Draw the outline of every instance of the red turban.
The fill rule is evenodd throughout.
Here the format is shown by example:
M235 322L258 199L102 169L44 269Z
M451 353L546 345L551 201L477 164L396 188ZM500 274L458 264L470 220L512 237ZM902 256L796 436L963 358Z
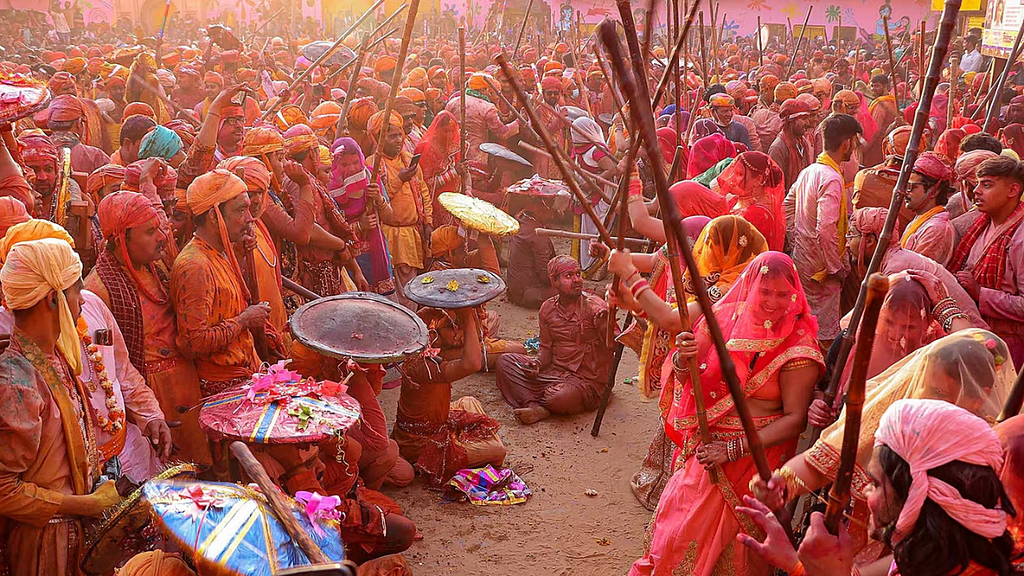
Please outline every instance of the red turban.
M65 94L77 94L77 87L74 78L70 73L61 71L54 74L48 82L48 87L54 96Z
M313 130L308 126L304 124L298 124L288 129L284 134L284 151L287 156L294 156L303 152L319 146L319 142Z
M155 119L156 115L154 110L150 105L143 102L132 102L127 104L123 112L123 118L127 118L133 115L143 115Z
M939 154L930 151L924 153L918 157L913 166L913 171L933 179L941 181L950 181L952 177L952 172L947 164Z
M29 135L23 135L19 142L21 146L21 157L27 164L48 162L57 163L58 155L57 149L48 136L41 134L31 134Z
M162 173L157 176L153 182L157 190L157 195L161 198L165 198L172 195L176 184L177 176L175 169L168 164L162 158L158 160L163 168ZM143 159L132 163L125 167L124 178L121 190L143 193L140 188L142 168L148 159Z
M204 83L213 83L223 87L224 83L223 77L219 73L212 71L207 71L203 78Z
M548 277L552 280L565 273L569 273L580 270L580 265L575 259L568 255L558 255L548 261L547 266Z
M108 164L98 168L89 175L86 185L85 193L95 202L99 201L98 195L100 190L109 185L116 183L120 185L124 180L126 168L123 166L112 164Z
M123 237L129 229L140 226L154 219L158 219L158 214L150 199L139 193L121 190L113 193L105 197L99 204L98 211L101 233L105 239L110 240ZM126 259L126 263L131 261Z
M50 112L48 120L54 122L68 122L76 120L85 116L85 110L80 100L75 96L69 94L65 94L56 97L51 102L49 108Z
M561 91L563 87L562 79L558 76L546 76L541 80L541 85L542 91L557 90Z

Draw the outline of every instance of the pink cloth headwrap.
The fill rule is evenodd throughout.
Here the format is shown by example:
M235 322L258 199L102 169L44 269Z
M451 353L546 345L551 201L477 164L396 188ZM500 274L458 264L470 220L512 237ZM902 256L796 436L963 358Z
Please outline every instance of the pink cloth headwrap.
M932 179L942 181L950 181L952 176L952 172L943 157L934 152L925 152L916 159L912 170Z
M997 434L985 421L966 410L948 402L928 399L908 399L894 402L883 415L875 435L875 447L885 444L909 464L911 475L911 484L907 498L900 513L893 536L893 543L897 543L909 535L917 521L924 503L928 498L939 505L950 517L969 530L986 538L996 538L1003 534L1007 525L1007 514L1004 510L989 509L976 502L964 498L957 489L942 480L928 475L928 471L955 461L991 467L998 474L1003 464L1002 446Z
M978 165L985 160L992 158L997 158L999 155L989 150L973 150L962 154L958 158L955 165L955 175L958 180L969 179L973 179Z

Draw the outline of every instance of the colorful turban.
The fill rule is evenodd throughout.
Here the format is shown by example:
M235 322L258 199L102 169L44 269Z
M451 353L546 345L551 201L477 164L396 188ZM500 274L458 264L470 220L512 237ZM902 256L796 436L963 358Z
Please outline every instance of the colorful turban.
M22 203L31 213L34 209L35 197L34 191L24 176L14 174L0 180L0 197L11 197L16 199Z
M375 114L379 112L379 108L372 97L359 98L353 101L350 106L347 119L349 127L359 130L366 130L370 118Z
M88 62L84 57L76 57L67 60L64 65L63 70L73 75L77 75L84 70Z
M191 148L196 136L194 129L191 125L181 120L173 120L163 125L175 132L181 140L182 142L183 149L187 150Z
M499 84L493 76L484 72L478 72L471 75L468 82L467 87L472 90L482 90L490 88L494 86L499 86Z
M324 130L336 125L341 114L342 108L337 102L331 101L324 101L315 107L312 112L309 124L314 130Z
M394 99L393 106L393 110L404 117L407 115L411 115L416 113L416 107L412 100L405 96L399 95Z
M265 192L269 187L271 182L271 173L264 163L260 160L251 156L234 156L226 159L218 164L217 168L223 169L237 175L237 171L241 169L243 173L242 179L248 189L258 189Z
M70 244L64 241L52 238L47 238L14 244L9 244L10 248L0 273L0 279L6 307L13 311L29 309L53 292L57 294L60 332L57 344L75 376L81 373L81 349L78 333L64 292L82 279L82 263Z
M944 160L942 156L935 152L927 151L920 155L915 162L913 167L913 171L932 179L949 182L952 178L952 172Z
M203 77L204 84L208 84L211 83L216 84L222 88L223 88L224 84L224 80L222 76L218 73L213 71L207 71Z
M10 227L22 223L26 222L31 219L26 207L23 203L16 198L11 196L4 196L0 198L0 235L5 235Z
M123 118L127 118L133 115L143 115L151 118L156 119L156 114L152 107L148 104L143 102L131 102L125 106L123 113Z
M257 156L276 152L284 149L284 139L280 132L274 128L265 125L256 127L248 131L245 135L242 142L241 156Z
M177 175L175 169L161 159L160 161L163 166L162 174L157 176L154 180L153 183L157 190L157 195L161 198L169 196L173 191L176 185ZM121 190L143 193L144 192L141 188L141 177L143 165L147 162L143 159L134 162L125 167L124 176L122 183Z
M728 94L718 93L711 96L709 103L711 107L717 107L730 108L735 107L735 101L733 97Z
M553 280L557 277L565 273L575 272L580 270L580 265L575 259L568 255L558 255L548 261L547 266L548 277Z
M406 83L407 87L421 88L425 87L427 82L427 71L421 67L416 67L411 70L407 76Z
M973 150L962 154L957 159L954 172L956 180L974 180L977 167L984 161L993 158L999 157L999 155L989 150Z
M90 174L87 180L85 194L91 198L94 202L99 202L99 192L104 188L115 183L119 185L123 182L125 175L126 167L114 164L108 164L98 168Z
M142 225L158 217L157 211L150 199L140 193L121 190L108 195L100 202L97 213L103 238L109 240L120 238L124 247L124 236L128 230Z
M773 95L776 103L782 103L789 99L796 98L798 94L798 91L794 83L789 82L780 82L774 89Z
M160 157L168 161L182 150L183 144L181 139L176 132L167 127L158 125L144 136L141 142L138 154L138 159L144 159L154 157Z
M832 102L840 102L846 106L860 106L860 100L856 92L846 89L836 92Z
M385 55L378 58L373 68L375 73L379 75L380 73L395 70L397 66L397 59L389 55Z
M379 134L381 129L384 117L384 112L380 111L369 118L368 127L369 132L375 136ZM391 126L395 126L399 128L404 128L404 120L400 114L393 110L392 109L389 124Z
M417 88L413 88L405 88L399 91L398 95L407 98L414 103L421 102L425 102L425 95L423 91Z
M780 82L778 77L770 74L766 74L760 78L758 82L758 86L762 94L773 94L775 89Z
M42 134L31 134L29 135L24 135L19 139L21 158L28 164L39 164L47 162L57 163L58 153L57 148L52 142L49 137Z
M74 77L68 72L61 71L54 74L48 82L48 87L52 95L57 96L67 94L77 94L77 89Z
M542 91L552 91L557 90L561 92L563 88L562 80L557 76L545 76L541 82L541 87Z
M286 155L291 157L319 146L319 141L311 128L304 124L298 124L288 129L284 134L284 150Z
M194 215L202 215L219 205L232 199L241 194L246 192L247 188L243 180L239 178L232 173L222 169L215 169L199 176L188 186L186 199L189 207Z
M885 445L903 459L909 465L911 480L908 495L900 511L892 537L892 543L897 544L912 532L925 502L929 499L958 523L972 532L988 539L997 538L1005 533L1007 525L1007 512L997 508L989 508L960 494L956 488L927 472L953 462L959 462L988 467L997 474L1002 470L1004 459L1002 445L997 434L987 422L963 408L942 400L920 399L907 399L894 402L884 413L875 434L875 447Z
M886 138L888 148L887 153L901 157L904 155L909 144L912 128L913 127L906 125L895 128Z
M781 106L779 114L783 120L793 120L810 115L812 111L810 105L804 101L796 98L786 100Z
M54 122L68 122L76 120L85 116L85 110L82 103L78 97L69 94L66 94L54 97L49 106L49 116L48 120Z
M545 74L549 72L557 71L561 71L565 68L560 62L556 61L550 61L546 62L543 69Z
M178 557L160 550L155 550L138 554L131 558L118 572L118 576L196 576L194 572Z

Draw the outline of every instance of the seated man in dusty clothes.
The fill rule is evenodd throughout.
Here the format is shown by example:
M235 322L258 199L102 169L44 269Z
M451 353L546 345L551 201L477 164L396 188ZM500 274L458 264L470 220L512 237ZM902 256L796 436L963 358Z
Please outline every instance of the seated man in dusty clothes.
M540 342L539 354L536 359L520 354L503 354L497 362L496 383L505 400L513 407L516 418L525 424L532 424L556 414L569 415L592 410L597 407L611 367L612 349L606 345L607 307L605 301L597 296L583 291L583 280L578 262L566 255L559 255L548 261L548 274L557 294L544 302L539 310Z
M402 381L395 426L391 435L399 447L400 455L415 466L429 484L438 485L448 481L459 469L479 467L489 464L500 467L504 461L505 449L497 433L499 423L486 415L478 400L467 395L452 403L452 383L480 370L483 365L483 347L480 335L480 308L463 308L452 310L424 307L418 313L429 328L430 342L427 352L401 363Z

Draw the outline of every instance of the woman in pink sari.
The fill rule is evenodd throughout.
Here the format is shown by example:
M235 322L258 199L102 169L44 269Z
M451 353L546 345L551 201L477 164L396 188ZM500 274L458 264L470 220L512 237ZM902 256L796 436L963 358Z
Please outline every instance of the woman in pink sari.
M740 531L760 538L756 526L745 517L740 518L735 509L750 492L748 485L757 470L745 444L744 435L703 317L695 326L694 334L682 333L677 339L677 348L666 363L662 399L671 403L665 423L666 434L678 447L675 470L660 499L645 553L632 567L631 576L652 575L733 573L751 576L770 573L767 564L736 541ZM769 465L775 468L794 452L799 434L803 431L814 383L823 371L823 360L816 342L817 323L810 311L791 258L779 252L765 252L754 259L723 299L713 306L718 319L767 453ZM696 356L713 442L701 444L687 359ZM707 467L716 467L720 482L712 482Z
M729 210L732 215L740 216L755 226L767 241L769 250L782 251L785 243L786 221L782 205L785 194L783 173L780 167L766 154L759 152L743 152L717 179L720 194L725 195Z

